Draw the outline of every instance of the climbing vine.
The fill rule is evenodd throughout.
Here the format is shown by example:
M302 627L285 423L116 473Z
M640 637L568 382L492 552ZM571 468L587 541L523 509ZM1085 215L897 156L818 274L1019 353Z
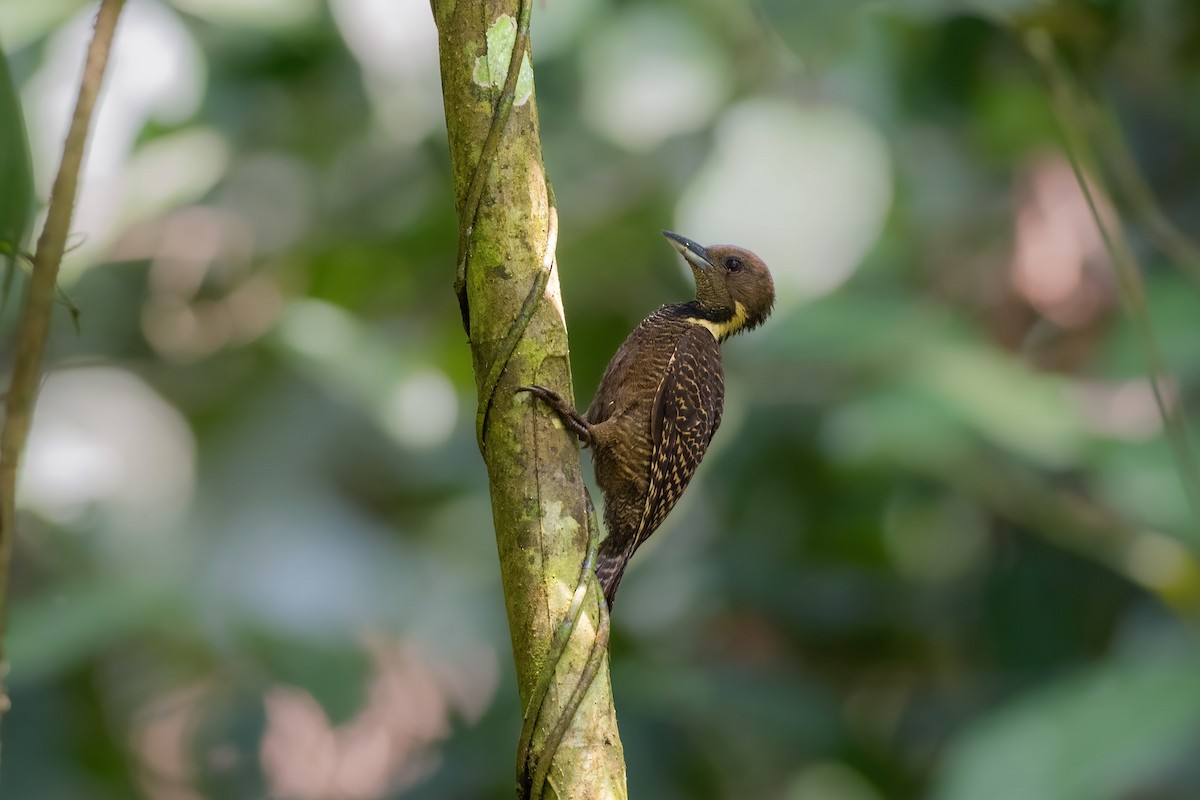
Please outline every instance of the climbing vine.
M439 31L443 89L459 219L455 291L472 350L479 398L475 432L489 473L496 534L525 717L518 748L517 779L520 796L624 797L624 765L607 676L608 614L593 571L598 528L582 479L578 445L518 388L536 382L571 395L565 323L558 294L555 256L557 213L541 159L529 48L530 0L493 0L472 4L443 0L433 3Z

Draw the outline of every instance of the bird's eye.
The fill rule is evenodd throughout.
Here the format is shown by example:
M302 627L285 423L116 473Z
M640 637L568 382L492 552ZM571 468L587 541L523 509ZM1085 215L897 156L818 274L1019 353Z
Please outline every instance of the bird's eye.
M730 257L725 260L724 264L726 269L731 272L737 272L743 270L743 263L738 257Z

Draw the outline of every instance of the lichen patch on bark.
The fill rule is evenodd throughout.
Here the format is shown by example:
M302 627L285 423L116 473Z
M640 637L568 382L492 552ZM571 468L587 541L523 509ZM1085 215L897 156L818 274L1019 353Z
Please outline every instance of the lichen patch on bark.
M495 20L486 32L487 50L486 55L475 58L472 76L475 83L486 88L499 90L504 86L517 33L517 22L510 14L502 14ZM514 96L514 106L522 106L528 102L533 93L533 74L529 54L525 52L520 66Z

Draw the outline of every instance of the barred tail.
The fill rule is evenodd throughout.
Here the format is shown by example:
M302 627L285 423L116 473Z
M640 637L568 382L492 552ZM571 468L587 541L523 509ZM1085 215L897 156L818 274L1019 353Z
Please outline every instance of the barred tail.
M618 588L631 554L616 545L615 537L609 536L601 545L598 552L596 572L605 596L609 609L612 609Z

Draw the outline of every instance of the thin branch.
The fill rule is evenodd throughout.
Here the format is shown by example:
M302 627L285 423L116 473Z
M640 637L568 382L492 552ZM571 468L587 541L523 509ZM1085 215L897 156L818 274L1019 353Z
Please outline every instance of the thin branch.
M1107 160L1119 188L1132 207L1133 214L1139 219L1147 236L1179 271L1200 286L1200 248L1166 215L1136 161L1122 132L1118 121L1110 109L1101 105L1092 108L1101 149Z
M1182 619L1200 625L1200 559L1177 539L1128 521L1079 493L1051 486L1036 472L984 453L946 462L927 459L916 453L905 453L899 460L906 468L918 474L929 476L957 489L996 515L1041 536L1046 541L1101 564L1176 608ZM1155 559L1147 569L1144 553L1169 553L1169 568L1155 566L1161 562Z
M11 381L6 397L4 426L0 438L0 626L7 617L8 580L15 536L15 495L17 471L30 428L57 289L57 275L67 244L89 128L109 57L111 45L124 0L102 0L97 15L74 113L70 125L59 170L53 185L45 224L32 259L32 271L22 308ZM7 693L0 684L0 718L8 707ZM0 663L7 667L0 637Z
M1082 129L1080 120L1084 117L1078 106L1068 76L1058 62L1050 36L1040 29L1026 36L1027 45L1049 80L1055 114L1063 134L1064 150L1099 231L1114 267L1123 299L1134 324L1137 340L1146 363L1152 390L1196 525L1200 528L1200 471L1180 404L1168 404L1163 396L1163 387L1170 378L1153 325L1141 277L1141 270L1125 236L1120 221L1110 226L1099 212L1096 194L1108 195L1098 170L1084 168L1095 164L1095 156Z

